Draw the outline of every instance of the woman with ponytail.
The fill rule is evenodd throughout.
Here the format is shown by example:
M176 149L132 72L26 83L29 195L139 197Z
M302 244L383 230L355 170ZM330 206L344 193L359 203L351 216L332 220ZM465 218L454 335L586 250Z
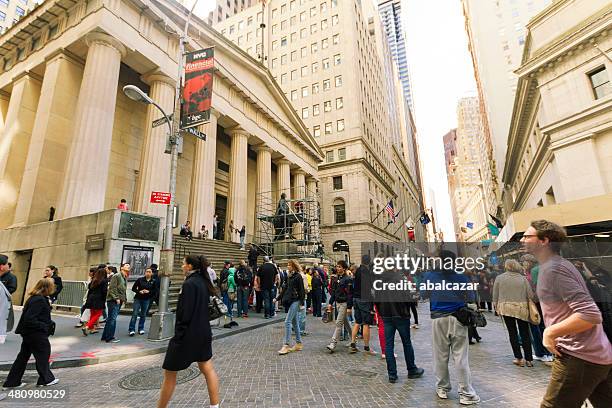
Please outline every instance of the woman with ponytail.
M157 408L168 406L176 385L177 372L188 368L193 362L197 362L200 370L204 376L207 385L211 408L219 408L219 381L211 360L212 356L212 333L209 321L209 307L210 297L217 294L208 272L209 262L205 257L192 255L188 255L183 261L182 269L186 277L180 292L176 314L175 335L169 342L166 355L163 364L164 376Z

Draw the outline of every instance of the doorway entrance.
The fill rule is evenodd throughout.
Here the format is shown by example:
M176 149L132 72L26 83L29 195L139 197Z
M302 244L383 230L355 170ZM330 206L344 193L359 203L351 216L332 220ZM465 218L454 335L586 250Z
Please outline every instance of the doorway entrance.
M29 277L30 270L33 251L21 251L15 253L15 256L10 260L12 264L12 270L17 279L17 289L12 296L13 304L16 305L22 305L25 295L26 287Z
M225 229L227 206L227 197L216 193L215 206L215 213L217 214L218 218L217 236L213 238L220 240L224 240L225 234Z

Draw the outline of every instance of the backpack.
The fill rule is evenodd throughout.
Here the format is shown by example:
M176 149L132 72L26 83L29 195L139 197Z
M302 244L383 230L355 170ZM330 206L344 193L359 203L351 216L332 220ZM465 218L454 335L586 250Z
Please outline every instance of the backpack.
M219 283L220 281L220 288L221 292L227 292L228 290L228 286L229 270L225 267L221 272L220 278Z
M593 283L585 278L585 282L588 290L600 311L602 316L602 324L604 331L607 336L609 341L612 343L612 294L608 287ZM584 277L584 275L580 274Z

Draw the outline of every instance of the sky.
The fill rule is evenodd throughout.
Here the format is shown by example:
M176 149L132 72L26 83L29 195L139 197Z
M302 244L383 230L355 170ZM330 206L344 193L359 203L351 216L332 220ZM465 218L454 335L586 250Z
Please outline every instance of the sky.
M435 207L438 227L444 232L445 241L454 241L453 225L444 160L443 137L447 132L457 126L456 106L459 98L476 95L476 88L471 60L467 46L467 39L460 0L402 0L402 23L406 36L408 57L412 80L412 88L425 193L428 207ZM215 6L215 0L199 0L195 13L204 19ZM429 193L435 190L435 203ZM193 4L188 0L186 5Z

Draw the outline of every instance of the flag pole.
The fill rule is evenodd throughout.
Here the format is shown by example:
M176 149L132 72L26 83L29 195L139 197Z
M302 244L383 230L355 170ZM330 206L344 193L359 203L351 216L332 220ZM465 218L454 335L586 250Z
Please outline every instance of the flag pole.
M395 214L393 219L394 221L389 223L385 226L384 230L388 229L387 228L390 224L395 222L395 218L396 219L403 209L403 207Z

